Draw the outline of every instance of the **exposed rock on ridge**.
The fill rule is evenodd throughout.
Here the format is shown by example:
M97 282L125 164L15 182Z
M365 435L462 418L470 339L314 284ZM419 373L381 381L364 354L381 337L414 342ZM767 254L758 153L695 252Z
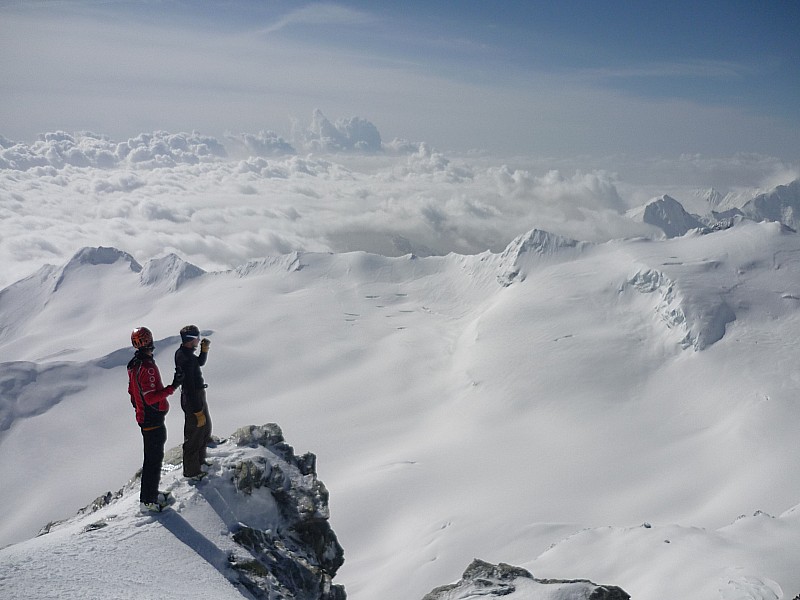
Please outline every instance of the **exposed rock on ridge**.
M537 579L527 570L502 563L494 565L475 558L465 571L460 581L434 589L421 600L456 600L464 598L497 598L502 597L512 600L518 597L522 600L544 600L555 598L553 594L558 593L557 597L563 600L627 600L631 597L619 587L598 585L586 580L559 580Z
M230 442L240 446L268 448L273 456L249 458L237 462L233 468L232 481L238 493L250 496L262 489L272 494L284 523L276 531L260 529L240 523L239 529L233 533L233 540L253 555L258 566L254 570L252 560L243 565L233 564L238 570L251 572L249 578L258 585L249 590L259 599L287 598L330 600L343 600L347 597L342 586L332 584L332 578L344 562L344 552L328 522L329 517L328 492L324 485L316 476L316 458L311 452L297 458L291 446L285 443L281 430L275 423L258 427L250 426L239 429L231 437Z

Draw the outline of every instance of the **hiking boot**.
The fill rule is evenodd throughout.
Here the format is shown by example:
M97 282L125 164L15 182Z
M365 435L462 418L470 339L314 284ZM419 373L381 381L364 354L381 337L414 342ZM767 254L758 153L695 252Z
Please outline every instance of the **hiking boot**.
M189 481L191 483L196 483L202 480L206 477L207 477L207 473L202 471L197 474L192 476L188 476L186 477Z
M147 512L158 513L162 511L162 506L157 502L140 502L140 508L141 512Z

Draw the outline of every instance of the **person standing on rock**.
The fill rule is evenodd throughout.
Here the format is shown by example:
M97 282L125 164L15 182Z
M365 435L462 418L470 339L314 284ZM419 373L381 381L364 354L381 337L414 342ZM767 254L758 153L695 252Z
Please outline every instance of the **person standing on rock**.
M201 342L199 328L194 325L187 325L180 330L182 344L175 353L175 367L184 373L181 397L181 406L185 416L183 454L183 475L193 481L200 481L207 474L201 468L206 462L206 448L211 438L211 423L206 400L206 388L201 369L206 363L211 340L203 338ZM200 354L195 356L195 350L200 346Z
M168 396L172 395L183 379L182 371L176 370L172 383L167 386L163 385L159 370L153 358L154 344L152 332L147 327L138 327L131 332L131 342L136 351L134 356L127 365L128 379L128 391L142 435L144 456L141 477L140 500L143 510L159 513L167 501L164 493L160 499L158 489L167 433L165 425L165 417L169 409Z

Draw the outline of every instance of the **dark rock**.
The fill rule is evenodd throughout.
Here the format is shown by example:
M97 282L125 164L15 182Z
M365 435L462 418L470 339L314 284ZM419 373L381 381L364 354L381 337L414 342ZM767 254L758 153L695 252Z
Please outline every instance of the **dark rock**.
M318 600L344 600L347 596L342 586L332 584L332 579L344 562L344 551L329 524L329 492L316 475L316 456L310 452L297 458L292 447L285 443L281 430L276 424L243 427L231 436L231 443L238 446L263 447L269 450L263 456L239 461L233 469L233 482L237 492L248 495L258 492L271 494L282 518L280 531L258 530L242 524L232 538L255 557L258 565L249 560L232 563L251 592L258 598L298 598ZM270 590L278 595L264 595L263 590Z
M527 570L502 563L494 565L475 558L465 571L460 581L436 588L426 595L422 600L453 600L470 597L493 598L510 597L517 592L522 580L529 580L542 586L557 585L563 588L564 585L575 585L575 598L585 598L589 600L629 600L630 596L620 588L613 586L604 586L595 584L587 580L559 580L537 579ZM550 596L549 591L543 589L542 598ZM537 597L525 594L525 599L532 600Z
M248 589L256 598L270 600L274 598L328 600L344 600L347 596L342 586L332 584L332 574L326 571L319 563L316 556L302 543L297 543L290 537L276 535L268 531L261 531L247 527L243 527L233 535L233 540L250 552L257 559L242 562L232 561L231 566L245 576L241 579Z

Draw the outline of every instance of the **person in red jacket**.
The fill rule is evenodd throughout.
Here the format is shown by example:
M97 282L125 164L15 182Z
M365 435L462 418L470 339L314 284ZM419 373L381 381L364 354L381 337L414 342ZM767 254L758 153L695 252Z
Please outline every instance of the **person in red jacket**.
M173 394L182 381L183 374L177 369L171 385L163 386L159 370L153 358L154 346L152 333L147 327L138 327L131 333L131 343L137 351L127 366L128 378L128 391L143 438L144 455L141 479L140 500L145 510L160 512L165 502L159 502L159 483L167 433L165 425L165 417L169 409L168 396Z

